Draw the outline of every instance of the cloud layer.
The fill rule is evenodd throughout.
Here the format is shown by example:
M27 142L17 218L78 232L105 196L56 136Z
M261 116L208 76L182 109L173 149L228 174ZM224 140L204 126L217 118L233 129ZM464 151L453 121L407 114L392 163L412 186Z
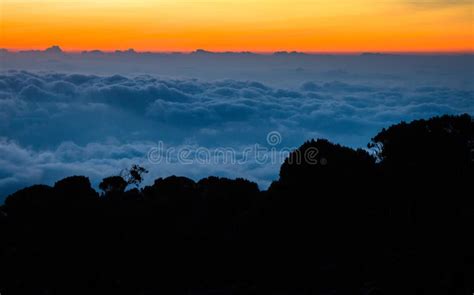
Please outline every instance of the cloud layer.
M381 128L400 121L445 114L474 113L474 92L468 88L425 84L363 83L359 80L346 78L328 81L307 79L294 87L281 88L254 81L228 80L165 79L150 75L113 75L105 76L48 72L9 71L0 74L0 196L26 185L39 182L48 183L70 174L84 174L90 176L95 184L104 176L116 174L133 163L141 163L150 170L150 179L161 175L178 174L198 178L213 174L231 177L242 176L258 182L263 188L278 175L278 163L258 166L250 161L242 165L217 164L193 165L181 165L174 163L151 165L146 158L147 152L161 140L168 146L227 147L240 151L254 144L266 145L267 132L277 130L283 137L278 148L296 147L309 138L322 137L351 146L364 146Z

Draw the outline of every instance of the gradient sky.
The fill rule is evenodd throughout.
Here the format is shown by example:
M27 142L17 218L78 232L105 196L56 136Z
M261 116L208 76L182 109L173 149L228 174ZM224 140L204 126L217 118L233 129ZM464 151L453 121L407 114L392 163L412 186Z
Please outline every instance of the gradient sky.
M134 48L141 51L189 51L199 48L216 51L232 50L269 51L284 50L346 52L371 51L472 51L474 46L473 20L473 0L311 0L0 0L1 47L13 49L37 49L57 44L66 50L100 49L105 50Z

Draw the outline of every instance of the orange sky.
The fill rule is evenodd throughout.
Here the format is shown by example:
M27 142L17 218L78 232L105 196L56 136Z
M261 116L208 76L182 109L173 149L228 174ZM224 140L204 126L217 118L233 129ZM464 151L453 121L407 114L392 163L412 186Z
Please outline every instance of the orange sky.
M92 49L110 50L134 48L139 51L191 51L199 47L214 51L272 51L283 50L345 52L372 51L430 51L472 51L474 47L474 35L473 0L284 0L0 0L0 47L14 49L40 49L56 44L69 51Z

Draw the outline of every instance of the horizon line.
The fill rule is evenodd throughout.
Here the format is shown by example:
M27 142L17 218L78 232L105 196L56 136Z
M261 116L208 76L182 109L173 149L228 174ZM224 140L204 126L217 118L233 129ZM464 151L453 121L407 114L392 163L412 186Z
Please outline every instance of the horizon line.
M193 50L135 50L134 48L120 49L101 49L97 48L85 49L78 49L74 48L65 50L61 47L57 45L53 45L49 47L23 48L1 47L0 50L5 50L12 53L41 52L48 52L48 49L52 49L55 48L57 53L75 54L101 52L104 53L124 53L149 54L191 54L196 53L223 54L228 53L243 54L241 53L253 54L270 55L279 53L296 54L321 55L326 55L330 54L337 55L355 55L370 54L375 55L379 54L394 55L469 55L474 54L474 49L440 50L400 50L396 51L386 50L318 50L310 51L288 50L275 50L271 51L257 50L209 50L201 48L197 48Z

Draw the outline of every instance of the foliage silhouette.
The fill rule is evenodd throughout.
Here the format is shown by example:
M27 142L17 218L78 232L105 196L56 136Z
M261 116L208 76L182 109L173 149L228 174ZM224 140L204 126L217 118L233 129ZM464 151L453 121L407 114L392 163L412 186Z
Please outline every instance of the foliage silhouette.
M105 193L100 197L85 176L74 176L58 181L54 186L36 185L18 191L7 198L0 211L0 290L1 294L227 294L470 294L474 289L474 245L471 235L474 224L474 204L472 196L474 123L469 115L439 117L394 125L376 135L369 145L370 150L355 150L320 139L308 141L290 154L281 167L279 179L273 182L268 191L260 191L256 184L247 180L210 177L198 181L176 176L158 179L150 186L125 190L129 184L140 185L146 169L134 165L125 176L106 177L98 187Z
M121 176L112 176L110 177L104 178L102 182L99 184L99 188L104 191L105 194L110 194L115 193L122 194L125 190L128 184Z
M145 174L149 172L145 168L135 164L129 169L122 171L122 175L123 177L129 185L134 185L138 187L143 180L144 173Z

